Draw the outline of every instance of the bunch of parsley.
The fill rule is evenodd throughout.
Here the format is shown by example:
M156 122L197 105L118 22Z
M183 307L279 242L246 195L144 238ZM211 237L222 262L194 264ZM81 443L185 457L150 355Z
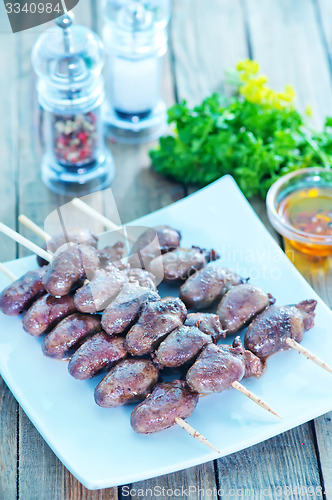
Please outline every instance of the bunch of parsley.
M191 109L183 102L170 108L168 112L169 123L175 125L175 134L160 138L160 146L150 152L153 167L156 171L186 184L190 183L203 186L217 179L224 174L231 174L235 179L246 196L251 197L258 194L264 197L272 183L281 176L296 169L318 165L328 167L332 166L332 118L327 119L322 132L314 132L308 129L304 119L294 107L283 100L284 94L271 91L262 80L258 84L257 70L253 77L247 74L243 78L243 92L227 102L218 94L214 94L207 98L198 106ZM272 94L273 104L270 98Z

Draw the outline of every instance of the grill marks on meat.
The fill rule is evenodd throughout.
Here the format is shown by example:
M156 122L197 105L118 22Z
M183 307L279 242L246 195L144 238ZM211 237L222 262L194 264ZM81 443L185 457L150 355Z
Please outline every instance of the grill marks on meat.
M114 407L134 402L140 401L147 396L158 381L159 377L158 369L154 366L152 362L146 359L125 359L113 367L107 375L102 380L96 388L94 394L96 403L100 406L105 407Z
M93 313L104 310L111 301L117 295L128 280L126 273L109 264L109 266L104 270L97 270L92 280L88 283L76 291L74 299L77 309L82 312L89 313Z
M23 321L23 328L30 334L34 336L40 336L51 329L60 321L67 316L76 312L76 308L73 296L69 295L62 297L54 297L47 294L38 299L30 308L25 315Z
M45 268L43 269L33 270L28 272L19 278L2 291L0 295L0 309L4 314L12 316L18 315L29 308L32 303L42 295L46 293L43 283L43 279L45 272Z
M88 276L91 278L94 274L99 265L99 260L97 250L91 246L83 244L79 244L69 243L65 249L60 248L54 257L45 274L43 283L47 292L54 296L63 296L68 294L72 288Z
M226 337L226 332L222 328L218 315L214 314L206 313L189 313L184 324L187 326L195 326L204 333L211 335L214 341L216 342L220 339Z
M180 325L182 325L186 317L187 313L185 306L180 299L175 298L166 300L159 300L152 302L148 302L143 308L140 316L136 324L131 328L127 334L125 342L125 348L133 355L143 355L153 351L156 345L168 335L173 330Z
M83 380L91 378L101 370L111 368L115 363L124 359L127 357L127 352L124 347L124 337L111 337L107 334L101 331L85 341L74 354L68 366L69 373L76 379Z
M104 330L110 335L122 333L126 328L130 326L137 317L142 308L147 302L160 299L158 293L147 288L139 286L137 283L127 283L116 297L108 306L105 310L102 317L102 325Z
M131 415L131 425L135 432L139 433L148 434L161 431L170 427L175 424L175 418L179 417L184 419L190 416L193 412L198 402L199 396L197 392L192 391L185 381L175 380L172 382L167 382L156 385L151 394L141 403L134 409Z
M244 280L231 270L220 266L206 266L189 277L186 281L180 288L180 297L184 302L188 308L195 309L202 309L208 307L218 300L233 286L244 283Z
M61 321L55 327L44 339L42 348L45 355L53 358L60 359L69 358L73 350L79 346L86 337L92 335L101 329L100 320L99 316L93 316L89 314L76 313L67 317Z
M167 225L161 225L146 230L138 239L134 244L131 251L130 262L132 267L142 267L146 268L153 259L163 253L165 253L178 247L181 239L181 233Z
M225 295L218 306L217 311L222 327L230 334L237 332L249 322L259 313L263 311L266 307L275 302L271 295L267 294L257 287L249 284L241 284L230 289Z
M244 344L247 349L251 351L257 356L263 359L280 350L289 349L289 347L286 343L286 338L291 338L298 342L302 341L304 332L313 327L314 323L315 309L317 302L314 300L307 300L293 306L271 306L258 316L249 326L244 339Z
M245 371L245 365L243 353L237 348L228 347L227 349L223 349L223 346L217 346L213 344L209 344L203 350L195 362L188 371L186 376L186 380L191 389L202 394L207 394L217 392L221 392L230 387L234 381L239 381L244 377Z
M195 247L188 249L179 247L174 250L163 255L159 256L152 260L148 268L149 271L158 276L160 274L160 270L163 270L163 278L165 282L171 282L188 279L195 271L202 268L210 261L218 258L217 254L212 250L208 251Z
M157 365L161 367L178 367L183 365L194 359L206 344L212 343L212 336L204 333L194 326L181 326L170 333L160 345L157 351L153 354L153 358Z

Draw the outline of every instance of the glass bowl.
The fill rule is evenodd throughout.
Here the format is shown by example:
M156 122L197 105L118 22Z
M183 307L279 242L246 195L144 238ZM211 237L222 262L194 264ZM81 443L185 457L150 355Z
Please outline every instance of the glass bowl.
M294 248L303 253L318 257L322 257L332 255L332 234L322 234L306 232L298 228L293 226L285 216L285 212L280 209L283 201L294 193L306 190L307 197L315 196L320 189L324 188L332 191L332 169L317 167L302 169L290 173L277 180L271 187L268 192L266 200L268 218L278 233L282 235L285 241L285 246ZM329 215L332 222L332 196L331 199L331 215Z

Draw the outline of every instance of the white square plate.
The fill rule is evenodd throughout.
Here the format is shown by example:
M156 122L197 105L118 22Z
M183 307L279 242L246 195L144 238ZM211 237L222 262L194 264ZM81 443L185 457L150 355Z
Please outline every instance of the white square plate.
M188 421L222 452L217 455L176 427L153 435L138 435L131 429L129 419L133 406L110 409L99 408L94 402L93 390L99 380L77 381L68 374L66 363L49 359L42 355L39 341L23 332L20 319L0 315L0 366L1 374L17 400L38 430L63 463L78 480L90 490L129 483L191 467L251 446L332 410L331 376L302 356L292 351L278 353L268 360L266 373L259 379L244 380L245 385L264 399L283 417L281 421L260 408L238 392L233 390L203 398ZM318 302L315 327L304 335L303 345L330 363L332 354L332 313L293 266L258 219L231 177L227 176L185 199L134 222L143 225L168 224L182 231L182 246L198 245L207 248L212 247L219 251L224 263L275 296L279 304L293 304L305 299L315 298ZM35 257L9 262L9 268L19 276L35 265ZM2 275L0 282L1 288L9 283Z

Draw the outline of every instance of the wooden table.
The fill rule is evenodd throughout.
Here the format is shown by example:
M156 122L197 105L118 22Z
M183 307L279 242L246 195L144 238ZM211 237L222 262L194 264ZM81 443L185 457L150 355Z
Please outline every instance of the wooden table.
M257 59L275 87L281 88L286 83L292 83L297 91L299 108L303 110L307 104L313 105L314 124L320 126L325 115L332 112L332 1L326 0L174 0L169 53L165 64L164 95L168 104L184 98L194 104L213 91L228 91L224 81L224 69L233 68L238 59L250 57ZM290 490L289 498L310 498L301 488L314 487L314 498L332 498L332 466L331 413L246 450L191 469L134 484L131 499L140 498L140 490L157 486L168 488L191 487L189 498L208 498L201 489L223 488L224 498L268 498L285 498ZM40 179L40 153L35 130L37 121L34 81L30 61L31 48L41 28L13 35L1 20L0 44L1 62L0 82L1 116L1 145L0 220L26 235L31 236L17 221L17 216L23 212L41 226L51 210L69 200L53 195L43 186ZM114 488L93 492L86 490L63 466L37 432L2 381L0 381L0 500L114 499L128 496L128 489ZM150 170L147 152L151 144L140 146L111 145L117 168L117 175L112 187L123 223L153 211L185 196L189 191L183 186L164 179ZM304 270L307 278L326 302L332 305L332 279L322 262L314 262ZM97 30L101 27L99 3L95 0L81 0L75 10L77 20ZM26 255L26 251L1 236L0 257L2 261ZM252 200L254 207L264 222L268 225L263 201ZM149 491L143 492L143 498L154 498ZM96 208L102 209L104 201L101 196ZM209 498L216 499L218 495L214 492Z

